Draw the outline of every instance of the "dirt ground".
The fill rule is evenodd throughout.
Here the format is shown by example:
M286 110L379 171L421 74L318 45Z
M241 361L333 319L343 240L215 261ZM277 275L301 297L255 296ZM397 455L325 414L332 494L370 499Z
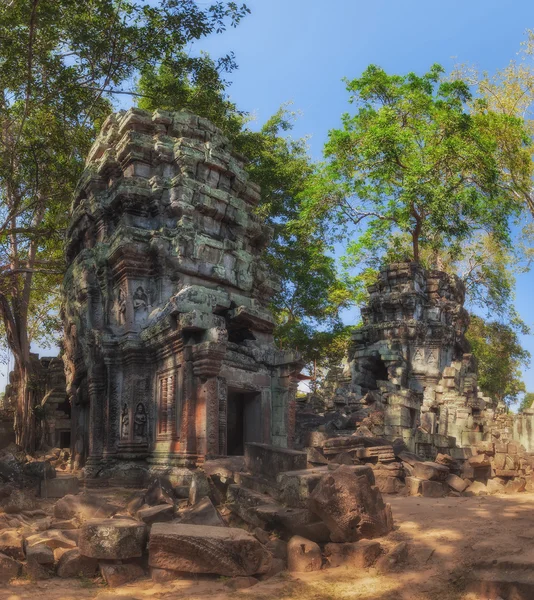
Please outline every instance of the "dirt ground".
M465 498L448 497L441 499L387 496L387 501L391 502L396 526L395 531L380 541L386 547L402 541L409 541L410 553L408 562L393 572L378 574L374 568L358 571L341 567L308 574L281 574L254 587L239 591L229 591L223 578L200 577L163 584L155 584L148 579L114 589L107 588L98 581L75 579L67 580L55 579L37 582L21 579L0 590L0 600L20 600L24 599L47 600L126 600L155 598L166 600L237 600L486 600L481 597L464 591L469 579L472 564L481 559L528 555L532 552L534 535L534 494L523 494Z

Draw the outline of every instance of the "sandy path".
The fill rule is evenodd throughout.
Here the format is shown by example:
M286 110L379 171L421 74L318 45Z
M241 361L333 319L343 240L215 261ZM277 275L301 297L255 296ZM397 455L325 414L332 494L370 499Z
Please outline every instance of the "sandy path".
M95 600L117 600L157 598L167 600L236 600L377 600L484 600L474 595L464 593L465 582L469 580L470 565L480 558L529 554L534 545L534 493L473 498L448 498L438 499L390 496L386 499L391 502L396 525L396 530L381 542L388 547L402 540L410 543L410 558L400 570L380 575L373 569L357 572L353 569L337 568L309 574L281 575L246 590L229 592L223 579L198 578L194 580L182 580L163 585L146 580L111 590L96 582L85 580L52 580L33 583L22 579L5 588L0 589L0 600Z

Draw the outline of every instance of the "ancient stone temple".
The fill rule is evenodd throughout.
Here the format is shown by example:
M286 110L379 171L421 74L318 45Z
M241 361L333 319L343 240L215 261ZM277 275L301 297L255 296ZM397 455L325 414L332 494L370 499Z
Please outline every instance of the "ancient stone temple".
M414 451L430 456L450 448L469 446L484 439L492 427L496 407L490 399L482 397L478 390L476 364L465 338L469 317L463 306L465 294L464 286L458 278L439 271L428 271L415 263L398 263L381 270L376 283L369 288L369 302L362 310L362 326L354 332L344 375L333 398L333 403L339 407L347 406L357 415L359 410L365 426L371 426L374 434L393 439L401 438Z
M245 441L292 447L294 427L294 401L300 365L295 354L277 349L273 342L273 319L267 305L277 285L260 257L271 233L254 212L260 198L259 187L248 180L242 157L233 152L227 140L213 124L188 112L147 112L134 109L109 116L91 151L74 200L66 250L68 269L64 282L65 365L72 408L74 466L85 465L88 476L103 465L119 460L145 460L153 464L189 466L201 463L207 457L242 454Z

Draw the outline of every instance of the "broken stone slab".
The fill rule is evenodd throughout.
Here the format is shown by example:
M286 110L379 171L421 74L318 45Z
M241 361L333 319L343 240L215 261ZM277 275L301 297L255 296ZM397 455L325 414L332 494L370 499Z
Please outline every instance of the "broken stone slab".
M94 518L107 518L112 516L119 510L118 506L111 504L104 499L90 494L81 494L77 495L67 495L57 501L54 507L54 514L55 518L69 520L67 519L77 518L83 521Z
M421 485L421 495L424 497L437 498L445 496L447 491L446 486L443 482L440 481L422 480Z
M376 566L377 570L382 573L388 572L407 561L409 553L409 546L407 542L400 542L389 552L377 560Z
M469 496L484 496L488 494L487 487L483 482L475 481L464 491L464 495Z
M307 447L305 449L307 456L307 461L313 465L324 465L328 464L328 460L324 456L317 448L313 447Z
M423 460L418 456L417 455L407 451L402 451L397 454L397 455L400 460L404 463L406 463L410 465L411 466L415 466L416 463L423 462Z
M468 483L460 477L451 473L447 478L446 483L454 490L460 493L464 491L468 487Z
M21 532L16 529L6 529L0 532L0 553L16 560L23 560L25 555L24 550L24 541Z
M98 561L94 558L83 556L77 548L66 550L59 559L57 565L57 575L62 578L81 577L93 577L98 569Z
M416 477L410 476L405 478L406 491L407 495L412 496L417 496L421 491L421 486L422 480Z
M193 475L189 490L188 500L190 505L193 506L197 504L201 499L207 496L211 496L212 491L208 477L203 471L196 471Z
M347 543L330 543L325 545L324 551L328 566L333 568L343 566L347 566L359 568L367 568L373 565L382 552L381 546L379 542L371 540L361 540L357 542Z
M121 586L144 577L145 573L142 567L139 565L131 563L116 564L106 563L100 563L99 566L102 577L108 586L112 588Z
M56 478L56 471L54 467L48 461L44 460L37 460L26 463L23 467L23 474L28 477L32 477L41 481L47 479L45 480L50 480Z
M49 530L27 537L25 541L26 547L26 551L33 546L44 544L52 550L59 548L65 548L70 549L76 547L76 542L65 534L65 531L55 530Z
M385 472L380 471L375 473L376 486L382 494L397 494L403 491L405 487L405 483L398 477L389 475Z
M76 495L79 491L79 481L77 477L73 476L61 476L53 479L46 479L41 481L40 486L40 496L43 498L61 498L67 495Z
M261 506L272 505L274 509L279 507L275 500L268 496L248 489L236 484L229 486L228 490L227 503L228 508L246 522L255 527L264 527L264 522L257 512L257 508Z
M161 504L154 506L147 506L137 511L137 518L144 523L149 526L157 522L164 522L171 521L174 517L174 505Z
M282 503L290 507L307 507L310 495L318 484L322 477L329 472L328 467L315 467L317 468L288 472L280 473L277 478L277 484L279 489L278 498ZM370 485L375 485L375 475L371 465L352 465L347 467L356 475L364 475L368 478Z
M174 489L169 479L161 476L153 479L150 483L147 490L144 495L144 502L150 506L156 506L162 504L174 505Z
M487 467L491 465L491 461L489 457L484 454L478 454L473 456L468 459L469 464L475 468L478 467Z
M226 524L217 510L209 498L210 497L204 497L194 506L183 512L180 519L180 523L185 524L201 525L221 527L226 527Z
M27 561L34 561L39 564L44 565L54 565L54 551L48 546L42 543L27 547L26 553L26 557Z
M307 454L304 452L271 446L266 444L250 443L245 443L245 466L248 471L253 474L276 480L277 475L282 472L302 470L307 468Z
M0 553L0 583L9 583L9 581L19 576L22 566L19 562L11 557L4 554Z
M505 481L499 478L493 478L488 480L486 486L488 494L503 493L505 485Z
M293 572L308 572L321 570L322 565L322 559L321 550L318 544L301 536L294 536L288 541L287 550L288 571Z
M386 534L393 529L393 521L390 506L384 503L378 488L371 486L368 478L364 475L356 475L349 467L342 466L324 476L310 495L309 504L309 509L324 522L330 531L332 542L347 542L356 541L361 538L370 538Z
M79 548L82 555L98 559L104 559L119 560L138 557L142 556L146 544L147 528L145 524L125 519L92 519L85 523L80 530L79 543ZM170 526L167 522L164 526Z
M194 573L209 573L227 576L248 576L267 572L270 567L271 555L258 541L255 537L241 529L172 523L156 524L152 526L149 539L149 563L150 567Z
M446 466L430 461L418 462L414 464L414 476L423 480L446 481L450 471Z
M512 494L522 492L526 489L526 480L522 478L518 479L510 480L503 486L502 492L506 494Z

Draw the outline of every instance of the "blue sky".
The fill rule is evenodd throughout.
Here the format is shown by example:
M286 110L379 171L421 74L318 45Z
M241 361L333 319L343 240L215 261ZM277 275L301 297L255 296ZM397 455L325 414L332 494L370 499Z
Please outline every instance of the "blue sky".
M524 0L505 3L492 0L451 0L447 2L378 0L367 2L359 0L247 0L251 12L238 27L203 41L192 50L206 50L215 58L234 50L239 69L228 77L232 81L229 93L240 109L256 114L258 125L266 120L283 102L292 101L294 109L301 112L293 134L297 137L308 135L312 157L319 158L329 129L339 126L341 114L348 109L347 96L342 78L355 78L372 62L391 72L424 71L436 61L448 69L458 62L470 62L489 72L504 66L515 57L527 28L534 27L534 3ZM529 325L534 326L534 313L531 309L534 295L534 272L518 277L517 306L522 317ZM534 392L534 368L524 374L527 387ZM534 356L534 336L524 337L524 344ZM4 378L0 373L0 389Z
M203 42L201 47L215 57L234 50L239 69L228 77L232 82L229 94L241 109L254 113L260 125L284 102L291 101L294 109L301 112L293 133L295 137L310 136L309 143L312 156L319 159L329 129L339 126L341 114L349 108L343 78L355 78L371 63L378 64L389 72L424 72L436 61L449 70L457 63L468 62L490 72L503 67L516 56L527 28L534 28L534 3L523 0L508 3L491 0L450 0L446 2L376 0L372 3L355 0L337 0L329 3L318 0L249 0L247 4L252 12L237 28ZM517 283L517 307L523 319L533 328L534 272L519 276ZM526 387L534 392L534 367L525 372ZM534 355L534 336L525 336L522 343Z

